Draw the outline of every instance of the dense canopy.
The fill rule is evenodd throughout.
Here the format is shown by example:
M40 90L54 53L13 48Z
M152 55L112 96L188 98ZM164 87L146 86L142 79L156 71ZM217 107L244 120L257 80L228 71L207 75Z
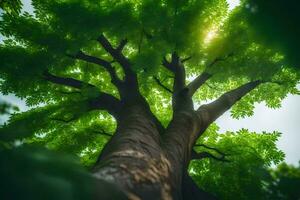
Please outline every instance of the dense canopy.
M0 46L0 90L4 95L13 94L25 100L30 109L25 112L13 114L7 123L0 130L1 149L11 149L19 143L26 145L41 146L54 150L79 156L82 164L88 168L94 165L102 149L117 129L117 123L112 111L95 104L93 108L87 106L91 99L100 99L107 102L121 99L121 94L116 86L117 80L124 80L126 73L122 64L104 49L103 40L112 45L117 50L121 50L129 61L131 70L138 75L139 90L148 103L152 112L166 129L173 116L172 99L174 74L162 64L171 60L175 51L184 65L188 84L199 75L205 73L208 79L193 96L195 107L214 100L226 92L252 81L262 81L260 85L235 104L230 111L233 118L240 118L251 116L256 103L265 102L269 108L280 108L281 101L289 94L300 94L296 87L300 77L297 64L284 49L267 42L261 35L258 26L253 25L253 18L247 10L249 5L246 1L232 11L228 9L228 3L224 0L100 0L31 0L34 10L33 14L25 12L9 11L3 13L0 23L0 32L5 38ZM204 159L191 161L189 172L199 186L223 199L229 199L234 196L240 199L266 199L266 191L262 184L270 180L269 167L282 161L285 155L275 145L281 133L253 133L245 129L235 132L218 133L218 127L213 123L197 141L194 149L198 152L208 152L218 159ZM110 95L115 98L106 98Z

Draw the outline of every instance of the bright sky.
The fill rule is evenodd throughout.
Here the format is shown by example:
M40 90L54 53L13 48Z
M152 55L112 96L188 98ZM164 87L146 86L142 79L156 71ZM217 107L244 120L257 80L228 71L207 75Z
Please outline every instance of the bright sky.
M240 0L227 0L227 2L229 5L229 10L232 10L233 9L240 4Z
M236 131L242 128L246 128L251 131L260 132L265 131L269 132L276 131L283 133L281 137L278 142L278 147L285 152L286 156L286 162L297 165L300 158L300 147L299 143L300 139L300 132L299 134L300 126L299 120L300 106L300 96L287 95L289 96L283 100L281 108L275 110L266 107L263 103L257 104L254 113L254 115L248 118L238 120L231 118L229 112L226 113L221 117L217 120L217 124L221 127L221 132L225 132L227 130ZM22 111L28 109L23 101L17 98L13 95L4 96L0 94L0 99L5 100L14 104L18 105ZM24 10L32 12L32 8L30 5L30 0L23 0ZM227 1L231 10L239 4L239 0L227 0ZM0 123L7 119L7 116L0 118ZM300 89L300 84L298 88ZM1 35L0 40L1 42Z

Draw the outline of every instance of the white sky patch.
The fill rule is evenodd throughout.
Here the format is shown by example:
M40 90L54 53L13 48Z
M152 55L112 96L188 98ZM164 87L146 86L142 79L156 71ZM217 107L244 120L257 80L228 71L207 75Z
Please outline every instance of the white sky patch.
M32 1L30 0L23 0L21 1L23 5L22 8L21 12L24 13L24 12L28 12L28 13L33 15L34 13L34 9L32 5Z
M227 2L229 6L229 11L233 10L234 8L240 5L240 0L227 0Z
M300 160L299 130L300 128L299 120L300 106L300 95L293 95L289 94L283 101L281 107L277 109L271 109L266 107L265 103L260 103L255 105L254 114L253 116L242 119L233 119L230 115L230 111L228 111L221 116L216 122L220 127L220 132L223 133L227 131L237 131L243 128L245 128L251 131L262 133L260 132L264 131L269 132L278 131L282 133L282 134L277 143L279 149L283 150L286 155L285 160L287 163L296 165ZM298 84L298 88L300 87Z

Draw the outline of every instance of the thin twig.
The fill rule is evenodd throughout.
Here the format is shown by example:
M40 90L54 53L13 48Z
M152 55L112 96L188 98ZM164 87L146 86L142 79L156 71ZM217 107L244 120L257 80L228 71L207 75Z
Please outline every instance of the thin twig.
M158 78L154 76L153 79L154 77L154 79L157 83L159 85L167 91L172 94L173 94L173 91L168 88L164 85L162 84Z

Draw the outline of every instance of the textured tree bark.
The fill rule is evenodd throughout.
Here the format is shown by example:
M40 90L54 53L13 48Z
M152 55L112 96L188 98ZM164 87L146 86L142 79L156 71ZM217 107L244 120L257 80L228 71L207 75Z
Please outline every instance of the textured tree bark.
M183 94L189 94L179 92L173 96L173 100L176 101L172 120L164 132L164 134L160 134L154 118L147 104L142 98L138 98L134 101L130 101L124 104L122 111L119 115L117 132L104 149L94 170L94 174L97 178L106 180L111 183L115 184L125 192L129 199L139 199L148 200L152 199L177 200L188 199L192 197L214 199L214 197L198 190L187 175L187 169L191 158L191 154L196 141L210 124L237 101L261 83L260 81L254 81L241 86L238 88L228 92L212 103L202 106L196 112L191 106L190 96Z
M199 119L195 112L182 112L175 115L173 120L167 129L163 137L159 132L151 115L144 105L140 104L124 105L124 108L118 119L118 127L116 133L108 143L102 152L96 165L93 170L94 176L114 184L125 192L129 199L141 199L150 200L154 199L175 200L184 199L182 190L183 184L183 177L186 176L188 166L190 159L190 153L196 138L200 129ZM196 186L194 184L194 192Z
M162 148L162 141L156 126L146 109L142 106L138 105L126 105L126 107L120 116L116 133L103 150L98 162L93 171L93 172L96 177L118 185L128 195L129 199L178 199L172 190L171 185L171 167L170 162Z
M130 77L124 82L119 82L118 87L121 97L121 101L108 94L96 90L98 98L93 98L87 101L88 110L101 109L105 109L115 117L117 121L117 129L114 135L104 148L93 170L93 175L101 182L99 191L103 191L103 181L115 186L117 191L121 191L129 199L138 200L136 199L150 200L154 199L171 200L183 200L194 198L214 199L215 198L198 189L189 176L188 178L187 169L191 158L191 154L196 141L210 124L227 110L246 94L263 82L261 81L255 81L247 83L235 89L223 94L220 98L209 104L201 106L198 110L194 110L193 106L192 95L197 87L201 86L209 77L209 75L201 75L191 84L186 86L183 78L184 72L183 67L175 53L170 64L165 64L174 72L175 76L172 99L173 107L173 117L167 128L165 129L151 111L149 106L145 99L140 94L137 84L137 77L131 74L133 72L127 72ZM95 90L95 86L74 79L58 77L49 73L45 73L46 79L51 82L68 86L78 89L88 87ZM114 194L110 195L106 195L104 199L115 199ZM116 57L127 64L118 54ZM182 68L180 70L174 70L173 66ZM102 200L105 196L100 196Z
M111 183L115 184L125 192L129 199L137 199L150 200L154 199L173 200L180 200L189 198L186 188L182 186L186 183L187 170L191 157L192 149L196 140L206 128L207 124L198 116L202 117L193 108L192 97L185 85L185 70L176 53L173 53L171 62L165 64L170 70L174 71L175 77L173 89L173 118L168 126L163 132L155 117L151 112L148 104L140 94L136 87L128 87L129 81L120 91L122 98L123 107L117 117L117 123L118 125L116 133L103 150L93 171L94 175L99 179L103 179ZM194 195L197 187L193 183L193 193ZM187 179L189 184L192 179ZM132 84L137 85L136 80Z

